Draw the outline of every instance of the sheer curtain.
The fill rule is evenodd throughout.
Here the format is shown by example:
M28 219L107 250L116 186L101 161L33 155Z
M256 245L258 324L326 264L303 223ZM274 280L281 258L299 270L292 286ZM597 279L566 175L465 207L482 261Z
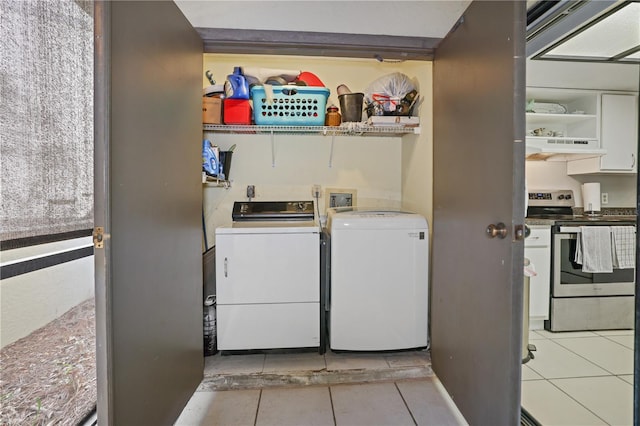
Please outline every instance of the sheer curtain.
M66 0L54 1L21 1L0 1L0 38L3 46L0 55L0 206L0 242L91 229L93 225L93 6L91 1Z

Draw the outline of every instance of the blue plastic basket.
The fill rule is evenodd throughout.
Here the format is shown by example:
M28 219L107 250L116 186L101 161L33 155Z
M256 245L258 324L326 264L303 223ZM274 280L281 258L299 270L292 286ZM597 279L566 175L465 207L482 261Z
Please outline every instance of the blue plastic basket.
M324 125L326 110L326 103L330 93L329 89L322 87L288 86L272 86L273 92L273 101L268 103L264 86L254 86L251 90L251 96L253 103L253 113L255 125L279 125L320 126Z

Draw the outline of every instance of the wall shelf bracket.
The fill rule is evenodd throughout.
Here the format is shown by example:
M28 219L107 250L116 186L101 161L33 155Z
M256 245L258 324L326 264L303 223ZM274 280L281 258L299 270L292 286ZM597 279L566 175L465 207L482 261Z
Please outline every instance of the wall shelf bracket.
M335 134L332 134L331 138L330 151L328 167L331 168L332 168L333 153L334 151Z
M275 168L275 139L274 132L275 131L271 130L270 135L271 146L272 160L272 168Z

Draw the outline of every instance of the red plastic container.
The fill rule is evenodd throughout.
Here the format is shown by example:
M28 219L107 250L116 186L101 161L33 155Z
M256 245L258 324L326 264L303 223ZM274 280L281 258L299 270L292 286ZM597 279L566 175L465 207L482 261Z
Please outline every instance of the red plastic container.
M230 99L224 99L223 118L224 124L247 125L251 124L252 112L249 100L237 99Z
M307 86L321 87L325 87L324 83L314 74L310 72L303 72L298 75L297 80L306 83Z

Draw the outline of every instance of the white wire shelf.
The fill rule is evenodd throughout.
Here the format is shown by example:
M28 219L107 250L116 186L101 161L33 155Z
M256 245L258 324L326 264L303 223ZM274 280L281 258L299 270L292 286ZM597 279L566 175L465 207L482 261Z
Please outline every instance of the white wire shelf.
M231 182L232 181L219 179L215 177L209 176L204 172L202 172L202 183L206 186L214 187L218 187L228 189L231 187Z
M203 124L203 130L228 133L263 134L311 134L329 136L394 136L408 134L420 134L420 127L413 127L396 125L388 126L373 126L360 123L348 123L340 126L300 126L278 125L235 125L213 124Z

